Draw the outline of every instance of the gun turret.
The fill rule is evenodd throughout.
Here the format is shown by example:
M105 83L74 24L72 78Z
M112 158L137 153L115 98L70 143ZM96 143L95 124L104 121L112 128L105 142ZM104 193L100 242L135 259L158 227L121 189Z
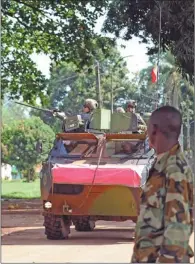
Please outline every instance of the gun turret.
M85 122L87 121L87 117L82 115L67 116L65 112L60 111L56 109L52 110L48 109L44 109L39 107L32 106L24 103L18 102L14 102L17 104L19 104L28 107L51 114L55 117L56 117L62 120L63 122L62 130L65 132L67 132L74 131L79 129L80 130L85 131Z
M54 112L61 112L59 110L55 109L56 110L44 109L39 107L31 106L31 105L19 102L14 102L14 103L22 105L27 107L41 111L48 113L51 113L53 115Z

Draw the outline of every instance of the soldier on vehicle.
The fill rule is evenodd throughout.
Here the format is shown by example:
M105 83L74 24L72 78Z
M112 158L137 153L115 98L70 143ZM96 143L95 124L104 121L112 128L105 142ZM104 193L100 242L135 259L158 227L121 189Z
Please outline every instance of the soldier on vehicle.
M135 100L130 100L127 104L126 112L130 112L134 113L137 117L138 125L138 130L145 131L146 131L146 129L147 127L145 122L142 118L137 112L136 114L136 110L137 104Z
M145 132L147 128L145 121L144 121L138 113L135 112L136 108L137 104L136 104L135 100L130 100L127 104L126 113L131 112L136 115L137 120L136 125L136 130L131 126L132 127L128 129L132 131L132 133L136 133ZM137 151L140 146L143 145L142 143L138 142L123 142L122 145L122 149L123 149L125 153L131 153Z
M127 105L126 112L130 112L135 113L135 110L137 106L137 104L135 100L131 100L127 102Z
M86 99L84 104L83 107L82 113L81 116L82 119L85 123L86 128L89 129L91 117L92 117L93 113L94 110L97 109L98 105L97 101L93 99Z
M84 104L83 106L82 113L79 115L77 116L80 116L81 120L80 119L81 125L81 129L77 129L77 132L84 129L84 130L89 128L90 122L93 112L98 106L98 104L96 100L92 99L86 99ZM53 116L56 116L61 119L65 122L66 122L67 117L65 112L60 112L56 110L53 110ZM66 127L63 124L63 130L65 131L64 127Z
M181 129L182 122L181 113L173 107L169 106L164 106L152 112L148 125L148 134L150 145L155 151L157 156L150 170L141 194L140 205L140 211L136 225L134 250L131 263L190 263L190 257L193 257L193 252L189 245L189 240L193 230L193 174L185 158L178 141Z

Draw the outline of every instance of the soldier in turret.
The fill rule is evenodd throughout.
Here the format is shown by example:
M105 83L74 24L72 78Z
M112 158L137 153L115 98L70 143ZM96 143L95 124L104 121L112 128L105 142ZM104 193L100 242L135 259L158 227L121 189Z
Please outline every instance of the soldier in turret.
M142 117L141 118L140 114L136 113L136 110L137 104L135 100L130 100L127 104L126 112L131 112L137 116L138 124L138 130L144 131L145 132L147 128L146 124Z
M74 132L81 132L82 130L89 129L90 122L93 112L98 106L98 104L96 100L92 99L86 99L83 106L82 113L78 115L78 116L80 120L80 128L79 128ZM67 118L66 113L57 111L58 110L54 110L53 112L53 116L55 116L61 119L62 119L65 123ZM65 132L65 129L63 125L63 129Z
M130 112L136 115L137 119L137 129L136 131L132 131L132 133L138 133L142 132L142 133L146 131L147 129L146 123L145 122L142 118L136 111L137 104L135 100L130 100L127 104L126 113ZM137 142L123 142L122 145L122 147L125 153L131 153L136 151L143 143Z
M93 99L86 99L84 103L83 108L81 115L81 117L85 124L86 129L89 129L91 117L92 117L93 113L94 110L97 109L98 105L97 101Z

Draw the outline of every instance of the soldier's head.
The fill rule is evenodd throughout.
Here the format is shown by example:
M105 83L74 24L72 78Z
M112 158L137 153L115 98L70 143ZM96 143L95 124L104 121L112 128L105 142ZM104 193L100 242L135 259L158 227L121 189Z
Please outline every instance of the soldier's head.
M125 113L125 110L121 107L117 107L116 112L119 113Z
M130 100L127 104L126 112L131 112L135 113L135 112L137 105L136 101L134 100Z
M182 117L180 111L175 108L171 106L164 106L155 110L152 114L149 120L148 125L148 135L150 143L150 147L151 146L156 150L157 154L168 151L171 148L177 143L180 135L182 122Z
M96 100L92 99L86 99L84 104L83 107L83 112L85 113L89 113L96 109L98 106L98 104Z

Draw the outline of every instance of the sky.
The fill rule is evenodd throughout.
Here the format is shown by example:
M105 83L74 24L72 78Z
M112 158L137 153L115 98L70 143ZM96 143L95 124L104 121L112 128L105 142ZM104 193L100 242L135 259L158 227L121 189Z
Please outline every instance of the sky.
M118 49L121 54L121 56L125 57L126 56L133 55L130 57L125 58L125 59L127 63L127 67L130 73L132 72L133 73L139 71L143 68L147 67L148 63L148 56L146 55L147 49L147 45L142 43L140 45L139 41L140 39L136 37L133 37L132 39L128 41L124 41L120 39L117 41ZM49 68L50 64L50 60L49 57L43 54L39 55L35 54L31 57L37 65L38 69L42 71L42 73L47 77L51 76L50 75ZM97 20L97 23L95 29L96 32L99 33L101 32L101 28L105 18L104 15ZM121 48L121 44L126 46L125 48Z

